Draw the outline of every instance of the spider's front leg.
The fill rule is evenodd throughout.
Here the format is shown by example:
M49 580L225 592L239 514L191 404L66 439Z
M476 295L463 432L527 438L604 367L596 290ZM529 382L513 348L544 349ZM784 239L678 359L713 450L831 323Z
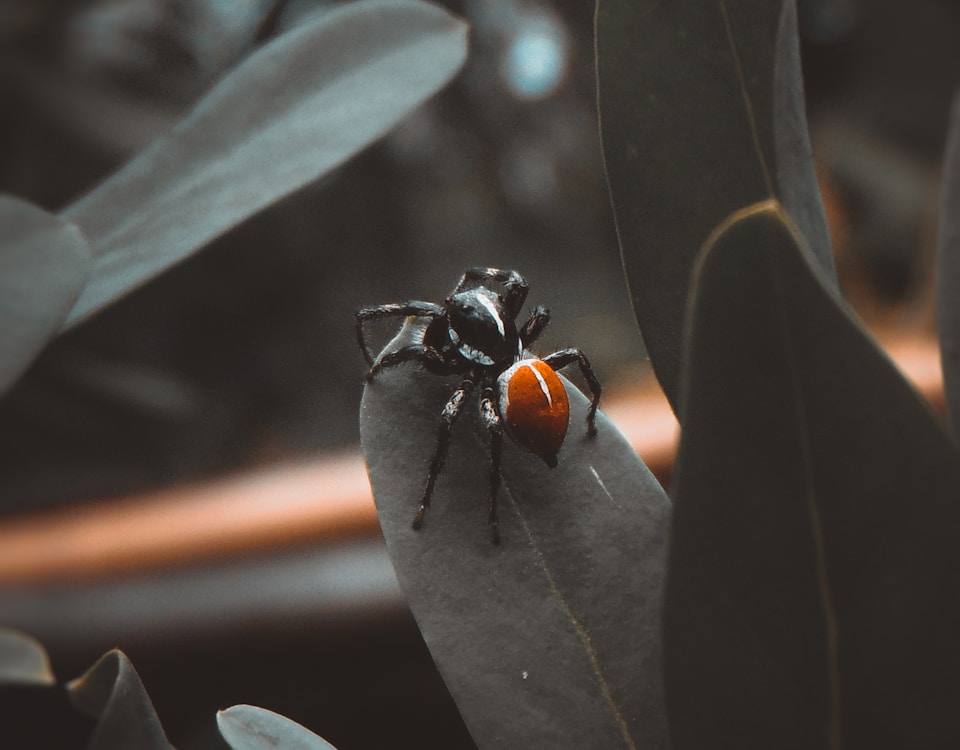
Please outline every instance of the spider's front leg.
M432 362L441 367L447 363L436 349L420 344L412 344L384 354L372 364L366 375L367 382L372 381L377 374L382 370L408 361L415 360L422 363L428 363Z
M519 332L520 342L525 349L538 338L549 323L551 318L548 308L541 306L537 306L523 325Z
M600 383L593 370L589 360L583 352L574 348L570 348L558 351L543 358L543 359L553 370L557 370L576 361L592 393L591 401L587 415L587 426L589 435L596 435L595 418L602 390Z
M498 512L498 494L501 481L502 427L502 421L495 405L497 399L493 387L487 386L483 391L480 403L482 421L490 433L490 470L489 479L490 483L489 510L488 520L490 525L493 544L500 544L500 538Z
M433 303L421 301L410 301L405 303L394 303L360 309L356 314L356 335L359 347L368 365L372 368L374 364L374 359L367 346L363 327L366 322L390 317L407 316L434 318L442 317L445 313L442 307ZM368 374L368 379L372 376Z
M422 525L425 512L430 503L437 477L441 473L446 455L449 447L451 433L453 426L461 412L464 403L473 390L475 385L470 376L463 380L445 405L441 414L441 420L438 427L437 444L430 462L426 481L420 504L412 525L414 529L419 530Z

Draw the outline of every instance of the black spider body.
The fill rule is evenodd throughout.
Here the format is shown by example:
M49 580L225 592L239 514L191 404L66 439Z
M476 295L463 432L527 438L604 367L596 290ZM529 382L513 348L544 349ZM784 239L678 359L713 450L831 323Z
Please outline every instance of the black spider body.
M443 353L446 365L432 368L436 372L465 372L475 366L494 367L506 365L513 362L520 354L520 341L514 320L498 296L484 287L454 293L444 302L445 315L432 321L425 333L423 346L435 348ZM458 369L451 370L452 365Z
M464 375L441 413L437 445L430 463L422 498L412 526L419 530L447 452L452 428L470 394L479 389L480 416L490 435L490 492L489 519L494 542L499 542L497 499L500 480L500 460L504 430L522 447L542 457L549 467L557 465L557 454L566 433L569 414L566 390L554 371L576 361L593 394L587 416L587 434L595 434L595 415L602 389L586 356L579 349L564 349L540 359L525 357L525 350L542 332L550 320L548 309L538 305L519 329L516 322L528 294L528 284L517 271L488 268L467 269L451 294L441 304L413 301L361 309L356 315L356 330L359 346L370 367L366 378L371 382L380 370L413 360L435 375ZM374 360L367 347L363 327L367 321L399 316L429 318L421 341L384 354ZM499 291L490 287L499 284Z

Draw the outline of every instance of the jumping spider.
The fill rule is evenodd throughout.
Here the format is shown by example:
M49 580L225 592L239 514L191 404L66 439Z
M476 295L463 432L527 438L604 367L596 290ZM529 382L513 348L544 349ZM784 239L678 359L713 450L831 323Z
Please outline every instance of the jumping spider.
M419 530L448 450L452 428L470 394L479 388L481 418L490 435L490 467L489 522L494 543L499 543L499 524L497 511L503 428L519 445L542 458L550 468L557 465L557 456L567 431L570 408L565 387L555 371L576 361L593 395L586 417L588 435L596 434L595 417L602 389L586 356L579 349L567 348L538 359L525 354L525 349L539 337L551 319L547 308L538 305L518 330L516 320L527 297L528 284L517 271L488 268L471 268L465 272L450 295L440 304L423 301L389 304L361 309L356 314L356 330L359 347L368 364L367 380L371 382L380 370L414 360L436 375L465 375L442 410L436 447L430 462L423 493L412 526ZM368 321L401 316L429 319L421 341L384 354L375 360L368 351L363 326ZM490 287L498 283L500 292Z

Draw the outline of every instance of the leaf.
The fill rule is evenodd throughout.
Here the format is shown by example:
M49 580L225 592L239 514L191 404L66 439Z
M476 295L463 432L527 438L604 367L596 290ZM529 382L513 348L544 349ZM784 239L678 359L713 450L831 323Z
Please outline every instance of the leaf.
M960 299L957 294L960 289L960 89L954 98L943 172L943 187L940 211L940 226L938 246L937 293L937 318L940 340L945 394L954 436L960 436Z
M793 223L775 202L766 202L737 213L711 238L699 263L689 324L682 405L684 424L673 491L674 506L664 612L664 658L670 722L675 747L853 748L957 747L960 736L955 710L960 673L960 460L929 410L879 348L846 313Z
M45 650L36 640L20 632L0 626L0 684L35 685L55 685L55 679Z
M467 26L438 7L411 0L359 0L320 14L253 53L205 97L171 132L84 198L68 208L64 214L83 228L97 255L92 280L70 313L67 325L73 325L182 259L240 222L294 190L331 171L377 138L450 80L465 59Z
M284 750L336 750L333 746L304 727L283 716L262 708L248 705L237 705L217 713L217 722L220 733L233 750L271 750L277 748Z
M0 337L0 393L6 391L21 375L59 329L86 282L91 259L88 246L76 226L24 201L0 194L0 321L3 327Z
M67 688L74 704L84 712L98 720L86 750L114 750L118 748L136 748L140 750L173 750L164 733L151 702L132 664L120 650L114 650L107 653L81 677L68 683Z
M598 0L596 35L600 121L604 159L625 269L637 319L656 374L676 412L682 359L682 334L690 276L697 253L713 229L734 210L777 196L808 239L824 269L834 274L824 213L814 175L804 110L794 4L767 0L677 0L668 3L649 0Z
M615 427L599 413L595 438L585 435L586 397L567 383L571 407L570 429L554 469L505 440L499 514L502 543L494 546L487 521L488 461L474 406L468 405L455 428L450 453L421 531L411 528L434 444L441 410L457 382L405 365L383 371L365 390L361 411L361 438L383 533L402 589L436 663L478 747L495 748L661 748L667 745L659 656L659 605L669 504L662 489ZM417 327L408 325L386 350L398 348L417 335Z

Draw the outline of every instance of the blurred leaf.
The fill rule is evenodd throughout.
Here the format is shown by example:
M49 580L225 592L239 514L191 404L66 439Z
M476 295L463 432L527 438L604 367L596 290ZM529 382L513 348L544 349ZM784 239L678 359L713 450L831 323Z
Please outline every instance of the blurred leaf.
M598 414L598 434L591 439L585 432L586 398L570 384L571 427L554 470L505 439L500 520L502 544L493 545L487 518L489 456L481 436L475 396L456 426L449 456L421 531L411 529L436 436L441 410L457 382L405 365L385 371L366 387L361 412L361 436L382 529L399 582L425 639L475 741L482 748L661 748L667 746L659 648L659 608L669 504L664 492L624 438L606 418ZM387 348L399 347L417 333L409 324ZM423 721L429 721L430 706L423 706Z
M14 630L0 627L0 684L54 685L55 681L45 649L33 638Z
M92 280L70 313L67 325L73 325L187 256L217 236L292 191L334 169L383 134L400 119L447 83L465 60L467 25L437 7L412 0L358 0L318 15L253 53L219 84L171 132L80 201L69 207L64 214L83 228L97 256Z
M140 750L172 750L149 698L133 666L124 654L117 649L107 653L81 677L70 682L67 686L71 699L77 707L98 720L86 750L116 750L120 748L136 748Z
M598 0L596 43L603 152L625 269L638 323L659 380L676 412L682 356L682 333L690 277L695 258L713 228L734 211L767 198L777 197L804 233L822 265L832 277L833 266L825 218L815 178L804 109L794 4L765 0L677 0L668 3L645 0Z
M830 284L782 209L772 200L738 213L714 237L699 264L687 339L688 348L682 400L684 423L676 476L664 616L664 658L671 731L676 748L731 747L821 748L956 747L960 744L956 707L960 672L960 459L927 407L883 353L841 307Z
M246 705L237 705L217 713L217 723L221 734L233 750L336 750L333 746L304 727L283 716L262 708Z
M945 394L954 436L960 436L960 89L954 98L943 173L943 189L940 210L940 222L937 279L937 317L940 340Z
M6 391L27 368L51 338L56 334L87 281L91 259L89 247L76 226L19 199L0 195L0 323L3 327L0 337L0 393Z

